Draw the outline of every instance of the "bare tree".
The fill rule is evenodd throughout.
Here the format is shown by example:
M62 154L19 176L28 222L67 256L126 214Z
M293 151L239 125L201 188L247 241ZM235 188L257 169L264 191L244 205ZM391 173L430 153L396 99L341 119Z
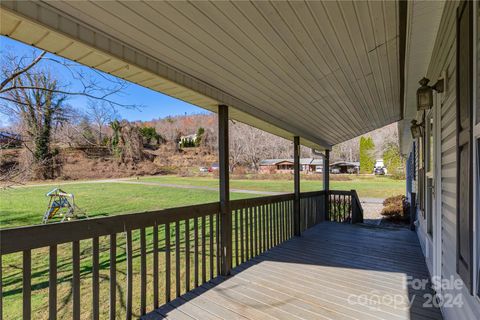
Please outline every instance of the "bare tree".
M331 160L332 162L339 161L359 161L359 137L352 139L336 145L332 147Z
M0 105L0 111L5 114L17 116L25 128L24 133L26 136L26 146L32 151L35 166L34 170L36 178L47 179L53 178L54 171L53 160L54 154L50 145L52 130L57 124L65 121L67 117L68 108L66 104L66 95L59 93L60 87L57 80L53 78L50 73L30 73L29 69L13 78L11 86L17 88L3 91L2 99L8 100L8 103Z
M103 145L104 133L109 123L118 117L116 109L111 105L103 101L96 101L88 101L87 107L86 114L90 122L94 124L96 131L96 141L97 145Z
M103 74L93 70L93 75L85 70L86 68L70 61L50 57L44 52L34 52L32 56L17 56L14 52L6 53L2 52L0 89L0 112L15 122L19 123L23 129L23 133L27 138L24 145L31 155L37 177L42 178L52 178L54 174L55 151L51 148L52 131L63 124L69 117L70 106L66 103L69 96L83 96L90 100L101 101L113 107L139 107L135 105L126 105L113 100L114 95L119 93L126 88L126 82ZM76 84L62 83L53 74L58 71L53 66L64 68ZM3 179L3 173L0 180L12 180L11 178ZM41 63L44 61L50 61L48 65ZM98 78L102 78L101 82Z

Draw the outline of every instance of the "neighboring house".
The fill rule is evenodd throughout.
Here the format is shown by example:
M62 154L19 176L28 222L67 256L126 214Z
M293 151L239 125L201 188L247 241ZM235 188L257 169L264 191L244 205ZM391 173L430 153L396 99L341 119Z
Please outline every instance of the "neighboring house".
M360 164L361 163L357 162L338 161L331 164L330 165L330 171L333 173L339 173L346 174L346 173L350 174L359 173L360 168Z
M480 46L480 8L477 2L466 2L448 1L428 5L429 18L415 18L411 13L408 18L417 22L407 24L411 34L407 42L407 66L404 120L399 123L399 131L402 153L407 157L407 196L411 200L416 215L414 224L432 279L444 281L444 286L436 288L437 293L444 302L440 305L445 319L480 319L480 117L480 74L479 70ZM423 77L428 78L430 87L421 87L416 83ZM461 306L444 303L447 299L458 302ZM427 100L416 100L417 90Z
M294 167L294 159L266 159L261 161L259 165L259 169L260 173L293 173ZM323 164L323 159L307 158L300 158L300 170L309 173L322 172Z

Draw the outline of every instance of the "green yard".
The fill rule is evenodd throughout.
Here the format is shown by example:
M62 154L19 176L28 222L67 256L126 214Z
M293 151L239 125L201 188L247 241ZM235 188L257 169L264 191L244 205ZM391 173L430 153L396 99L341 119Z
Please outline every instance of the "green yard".
M160 186L163 184L189 186L200 186L218 188L218 180L210 177L195 177L157 176L155 177L143 177L131 181L139 184L130 184L113 182L71 183L67 182L43 186L27 186L0 191L0 228L4 228L36 224L40 223L48 202L45 194L55 186L59 186L66 191L75 195L76 203L92 217L153 210L181 206L218 201L218 192L210 190L188 189ZM360 197L384 198L392 195L403 194L405 189L405 182L401 180L394 180L387 177L360 176L346 181L331 181L331 188L338 190L357 190ZM253 180L245 179L243 180L231 180L231 188L244 190L282 192L293 192L293 180ZM321 180L301 180L301 191L307 191L322 190L323 186ZM260 195L232 192L232 199L252 197ZM146 185L142 182L151 183L156 183L159 185Z
M405 194L405 180L395 180L391 178L382 176L356 176L349 178L350 180L343 181L333 180L337 177L331 174L331 189L340 190L357 190L360 197L383 198L394 195ZM293 180L265 180L247 179L239 180L231 179L230 186L231 189L243 189L261 191L288 192L293 192ZM158 176L154 177L143 177L138 180L145 181L169 184L188 185L207 186L214 187L218 186L218 180L210 177L188 177L166 176ZM323 189L323 184L321 180L309 180L301 179L301 191L314 191Z
M5 228L39 224L48 201L44 194L57 186L75 195L77 204L92 217L138 212L217 201L219 192L212 190L204 190L162 186L162 184L189 186L201 186L215 188L219 185L217 179L206 177L190 177L160 176L135 179L124 182L91 182L61 183L44 186L26 186L0 191L0 227ZM3 319L16 319L21 316L22 304L22 282L21 253L2 256L3 315ZM32 312L37 320L48 318L48 247L32 251ZM383 177L357 177L350 181L331 181L332 189L357 190L361 197L385 197L391 195L404 193L404 181L398 181ZM72 305L71 286L72 277L71 244L60 244L58 248L58 302L59 318L70 318ZM81 274L82 318L91 318L91 240L81 241ZM293 191L293 180L248 180L231 180L231 189L262 191L289 192ZM108 313L109 249L108 237L100 237L100 262L101 318L106 318ZM118 233L117 238L117 301L118 317L123 317L123 310L125 303L125 236ZM139 253L139 230L133 232L134 252L133 265L134 283L133 298L135 314L138 315L140 262ZM162 225L159 229L160 249L159 265L160 273L160 302L163 303L165 282L164 229ZM302 180L301 191L322 190L322 182L315 180ZM152 258L152 228L147 228L148 259L147 268L151 268ZM182 224L180 240L182 247L180 258L182 262L180 271L184 280L184 267L185 255L184 228ZM231 199L261 196L261 194L232 192ZM148 292L152 291L152 273L148 271ZM150 310L154 299L149 295L147 302ZM174 267L176 258L173 251L171 263ZM191 239L193 238L192 222L190 223ZM173 273L172 275L172 291L175 287ZM207 245L206 256L210 255ZM174 229L170 231L173 238Z
M1 228L13 227L40 223L48 202L45 194L56 186L59 186L67 192L74 194L78 206L86 211L89 217L102 216L148 211L217 201L218 197L217 192L205 190L181 189L144 185L140 184L136 185L110 182L112 183L102 183L62 184L38 187L24 187L0 191L0 224ZM232 199L251 197L253 195L232 193Z

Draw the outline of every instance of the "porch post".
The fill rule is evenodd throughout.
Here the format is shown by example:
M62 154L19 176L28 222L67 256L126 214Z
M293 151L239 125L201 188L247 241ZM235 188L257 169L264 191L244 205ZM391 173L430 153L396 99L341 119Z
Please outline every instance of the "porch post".
M323 167L323 185L325 193L325 202L324 200L325 208L325 220L328 220L329 214L329 203L330 199L329 194L330 190L329 181L330 183L329 174L329 155L330 151L329 150L325 150L324 162Z
M294 140L294 232L295 236L301 236L300 225L300 148L299 137L295 135Z
M230 206L229 183L229 141L228 118L228 106L224 105L218 105L218 118L219 166L220 198L220 215L221 237L220 241L221 247L221 275L229 275L231 267L232 255L232 223Z

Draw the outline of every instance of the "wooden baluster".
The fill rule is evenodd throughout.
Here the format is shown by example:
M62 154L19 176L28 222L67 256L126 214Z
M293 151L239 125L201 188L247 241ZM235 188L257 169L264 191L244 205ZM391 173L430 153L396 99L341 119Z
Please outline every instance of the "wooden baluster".
M284 229L285 235L285 239L288 240L290 236L289 234L290 230L289 221L289 202L288 200L284 202L285 212L284 211L285 222Z
M267 209L266 205L262 205L262 221L263 219L262 226L263 244L263 251L267 251L268 250L267 239L267 234L266 215Z
M180 256L180 221L176 221L175 224L175 266L176 286L176 295L177 299L180 295L181 293L181 289L180 268L180 261L181 263Z
M49 320L53 320L57 318L57 245L53 245L49 247Z
M132 316L132 308L133 280L133 276L132 247L132 234L131 230L126 230L126 245L127 271L127 275L126 282L127 280L126 296L127 294L126 301L126 320L130 320Z
M185 288L187 293L190 289L191 272L190 267L191 263L190 258L191 249L190 240L190 219L186 219L184 222L185 234L184 233L185 245Z
M153 237L152 242L153 240L153 301L154 309L157 309L159 306L159 265L158 234L158 226L156 221L153 227Z
M261 206L256 206L255 208L256 212L256 216L257 236L257 255L258 255L262 252L261 239Z
M266 224L265 228L266 244L266 249L269 250L270 248L270 218L269 214L270 210L270 206L271 205L267 204L265 206L265 218Z
M272 210L273 220L273 246L275 246L278 244L277 239L277 220L278 206L276 202L274 203L273 204Z
M259 229L260 239L260 243L259 248L260 246L260 253L262 253L265 251L264 232L264 218L263 220L264 214L264 206L262 205L260 205L258 211L259 209L259 223L260 227Z
M165 302L167 303L171 301L171 256L170 227L170 223L166 223L164 224L165 244Z
M238 210L234 210L236 211L233 211L234 217L235 231L234 235L235 239L235 266L238 266L239 264L239 256L238 237L238 228L239 230L238 221Z
M204 216L202 216L201 220L202 228L201 226L202 241L201 239L202 245L202 284L206 282L206 224L206 217Z
M281 233L281 242L283 243L285 240L285 204L283 200L281 203L280 201L280 209L281 219L280 223Z
M276 245L276 203L272 203L272 213L271 211L272 217L272 247L275 247Z
M285 214L286 222L285 227L286 239L288 240L290 237L290 203L287 199L287 201L285 201Z
M255 256L254 245L254 219L253 208L251 207L248 208L249 212L249 217L250 235L250 259L254 257Z
M277 220L277 245L279 245L281 241L280 226L280 213L282 208L280 206L280 202L277 202L277 212L276 216Z
M290 239L291 235L291 215L290 211L291 209L290 207L291 205L289 200L287 200L286 203L286 218L287 222L286 227L286 235L287 239Z
M336 202L336 195L333 195L333 209L332 207L333 215L333 219L334 217L333 221L338 221L337 212L338 206Z
M292 200L290 200L290 216L291 232L290 236L293 237L295 233L294 228L294 201Z
M255 211L255 207L251 207L250 210L251 231L252 249L252 258L256 256L256 230Z
M217 213L216 218L216 272L217 270L216 275L217 276L221 274L221 247L222 245L220 239L220 213Z
M278 235L279 233L278 240L279 238L278 242L279 244L283 242L282 227L282 218L283 220L282 213L282 202L278 202Z
M74 320L80 319L80 261L80 245L79 241L72 241L72 267L73 271L72 284L72 293L73 309L72 316Z
M259 255L258 254L258 231L257 233L258 225L257 214L258 214L256 205L255 207L252 207L252 220L254 245L253 252L253 256Z
M274 245L274 216L273 212L274 208L274 204L270 202L269 207L269 224L270 230L269 235L270 237L269 242L270 246L268 247L272 248Z
M140 231L140 250L141 274L140 302L140 313L142 316L146 314L146 295L147 275L147 267L146 262L147 264L146 253L146 235L145 228L141 228Z
M99 298L100 300L99 293L99 238L95 236L92 240L92 319L97 320L99 319Z
M245 219L245 261L248 261L249 259L249 219L248 208L246 208L244 209Z
M281 244L284 240L284 210L283 201L279 203L280 210L279 211L280 216L279 220L280 234L280 242Z
M244 255L244 214L244 210L242 209L239 210L240 218L240 259L241 263L245 262Z
M31 319L31 250L23 250L23 263L22 270L23 278L22 282L23 304L23 320Z
M198 227L198 219L196 216L194 219L194 288L198 287L199 283L199 261L198 257L199 253L198 251L199 241L198 236L199 238Z
M209 254L210 279L212 279L214 276L214 262L213 258L214 252L214 247L213 243L214 237L214 226L213 215L210 215L209 218L209 226L210 230L209 239L209 243L210 247Z
M262 252L262 231L261 233L262 228L262 224L261 215L262 217L261 211L261 207L260 205L256 207L257 213L257 222L258 246L258 254L261 254Z
M185 222L185 287L187 293L190 289L190 226L189 219L186 219Z
M110 268L109 273L110 271L109 282L109 319L112 320L116 319L116 245L117 247L116 238L116 234L110 234L110 248L109 252L110 256Z
M333 195L329 194L327 195L329 199L328 204L328 215L329 221L332 221L332 196Z

